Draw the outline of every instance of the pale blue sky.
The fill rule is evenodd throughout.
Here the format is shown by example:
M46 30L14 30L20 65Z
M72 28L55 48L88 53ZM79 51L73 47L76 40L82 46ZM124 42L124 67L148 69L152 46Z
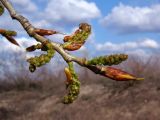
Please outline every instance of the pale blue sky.
M66 33L74 32L73 31L78 25L81 22L87 22L91 24L93 29L91 37L86 44L85 49L94 49L96 52L107 53L108 50L112 53L119 52L124 52L138 54L148 54L148 49L155 50L159 50L160 46L160 33L159 35L160 29L160 0L33 0L22 0L24 1L16 0L12 0L13 4L16 9L22 14L28 18L36 27L43 28L56 29ZM18 39L23 38L23 39L27 38L25 33L22 29L18 22L13 21L8 17L7 13L0 18L0 27L8 28L13 29L17 29L19 33ZM59 36L55 38L63 38Z
M160 36L159 32L140 32L134 33L118 34L115 32L107 28L103 27L103 25L100 25L97 19L95 20L92 21L92 22L96 35L97 40L98 40L103 43L104 42L107 40L112 40L112 42L120 43L122 42L134 40L138 39L137 40L145 38L151 38L159 42L160 40ZM120 5L121 4L123 4L127 6L136 7L142 7L140 8L147 7L151 7L149 6L160 4L160 1L158 0L112 0L108 1L104 0L88 0L90 1L94 1L101 11L102 15L102 17L106 16L106 15L110 14L113 8ZM124 27L120 28L123 29L123 28Z

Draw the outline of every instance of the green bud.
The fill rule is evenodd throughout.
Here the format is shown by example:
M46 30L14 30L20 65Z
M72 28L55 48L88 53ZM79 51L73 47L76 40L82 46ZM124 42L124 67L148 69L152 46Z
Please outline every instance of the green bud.
M38 43L39 44L35 45L36 50L37 49L41 49L42 48L42 44Z
M1 4L0 2L0 17L4 12L4 8Z
M125 61L128 57L128 55L122 54L114 54L116 55L103 56L97 57L92 59L88 61L87 60L87 65L116 65L122 62L123 61Z
M36 66L37 67L42 67L40 66L44 65L50 61L50 60L53 56L55 52L54 48L53 50L53 45L51 43L47 43L47 45L43 45L38 43L39 44L33 46L37 49L40 49L45 48L47 50L47 54L41 54L43 55L33 57L28 59L27 62L29 62L31 64L29 68L31 72L32 71L35 71Z
M47 53L55 54L54 53L55 51L51 49L50 49L46 51L48 52Z
M77 75L74 70L73 65L73 64L71 61L69 64L68 62L69 70L73 79L73 81L68 83L67 85L68 91L67 97L66 95L64 98L64 103L67 104L71 103L78 97L80 88L80 82Z
M45 61L46 63L50 61L50 58L47 56L45 56Z
M51 43L47 43L47 45L46 45L48 49L53 49L53 45Z
M51 53L49 53L47 54L49 58L52 58L53 56L53 54Z
M41 65L41 63L40 62L36 62L35 66L36 64L36 67L40 67Z
M45 61L45 57L41 55L40 57L40 61Z
M36 64L37 63L37 59L35 58L31 58L30 64L31 63L32 64Z
M68 104L69 103L69 99L68 96L65 96L63 102L64 104Z
M17 34L17 32L8 30L6 31L2 34L9 36L16 36Z

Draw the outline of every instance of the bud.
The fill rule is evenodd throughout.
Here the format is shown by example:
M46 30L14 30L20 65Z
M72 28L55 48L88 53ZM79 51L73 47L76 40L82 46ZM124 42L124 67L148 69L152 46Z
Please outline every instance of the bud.
M29 62L31 64L31 69L30 67L31 70L29 71L33 71L32 68L33 68L32 65L33 65L36 67L42 67L40 66L44 65L49 62L54 55L55 51L53 48L53 45L50 43L46 43L48 44L42 44L44 45L40 44L34 45L30 47L29 47L25 50L30 51L32 51L37 49L41 49L43 47L47 50L47 54L41 54L40 56L36 56L28 59L27 62Z
M35 65L36 67L40 67L41 66L41 62L38 60Z
M27 63L28 61L29 63L34 65L37 61L36 59L32 57L32 58L27 59Z
M31 52L36 50L37 49L41 49L43 47L42 44L38 43L37 45L33 45L27 48L26 49L27 52Z
M70 83L71 85L72 80L72 75L68 68L66 67L64 70L65 73L67 78L66 82L67 88Z
M71 62L72 63L68 63L69 67L66 67L64 70L67 78L66 83L66 89L68 89L68 92L66 96L64 97L63 102L63 103L67 104L71 103L78 97L80 90L80 80L79 82L78 77L75 72L73 67L73 63Z
M70 104L71 103L78 97L79 93L79 88L80 90L79 83L80 85L79 81L78 84L74 84L73 82L73 84L69 84L68 87L69 87L69 91L68 95L65 96L63 100L63 103L66 104Z
M50 57L49 56L45 56L44 58L46 63L48 63L50 61Z
M121 81L136 80L144 80L144 78L137 78L134 76L126 72L116 68L110 67L102 67L101 71L102 73L101 74L107 77L117 81Z
M17 32L9 30L5 30L3 34L5 37L5 35L8 36L16 36L17 34Z
M0 34L4 36L16 36L17 34L17 32L9 30L0 29Z
M35 29L34 32L36 32L38 34L42 36L47 35L59 34L63 34L65 33L61 33L57 31L52 30L40 29Z
M66 50L70 51L74 51L80 49L81 47L84 43L85 42L81 42L77 41L78 42L69 42L68 44L68 42L64 44L63 43L63 48Z
M80 29L87 32L88 33L92 32L91 31L91 25L90 25L87 23L80 23L79 25L79 29Z
M31 52L36 50L36 49L35 45L33 45L27 48L26 49L27 52Z
M32 65L31 63L29 67L30 72L34 72L36 70L36 66Z
M16 46L20 46L18 43L13 37L9 36L4 36L7 40L13 44L18 45Z
M86 40L89 36L91 32L91 26L89 24L85 23L81 23L79 26L79 30L78 28L73 34L69 36L65 36L63 40L65 43L64 42L63 47L65 50L72 51L80 49L84 44Z
M4 12L4 8L1 4L0 2L0 17Z
M86 64L89 65L116 65L124 61L128 58L128 55L122 54L114 54L116 55L103 56L97 57L90 60L88 60Z
M51 49L52 50L47 50L47 53L48 57L51 57L49 58L53 57L53 56L55 52L55 50Z
M65 36L63 40L65 42L69 42L67 41L71 40L71 36Z
M42 45L41 50L42 51L47 51L49 49L44 45Z
M17 45L18 46L19 46L18 42L11 36L16 36L18 34L14 31L7 30L1 29L0 30L0 34L6 38L7 40L13 44Z
M144 78L136 78L135 76L128 73L119 69L111 67L101 66L88 66L88 68L97 74L99 74L109 78L113 80L119 81L123 81L136 80L144 80Z

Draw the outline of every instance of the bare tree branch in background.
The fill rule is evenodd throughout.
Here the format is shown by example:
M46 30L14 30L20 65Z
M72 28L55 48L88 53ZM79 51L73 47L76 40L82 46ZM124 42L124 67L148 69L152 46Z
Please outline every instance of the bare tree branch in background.
M39 49L46 52L46 54L42 54L39 56L32 57L27 60L30 64L29 69L32 73L33 72L37 69L36 68L46 64L47 63L54 57L55 52L58 52L63 58L67 63L69 65L64 70L67 78L66 83L66 88L68 91L67 95L64 98L63 102L67 104L72 102L77 98L80 91L80 82L76 73L74 69L73 62L75 62L82 66L87 68L94 72L94 73L99 74L117 81L139 80L142 80L142 78L137 78L132 75L121 70L116 68L110 67L108 67L108 66L120 64L121 62L126 60L128 57L128 55L122 54L118 54L106 56L102 56L94 58L90 60L88 60L85 58L79 58L72 55L67 52L68 51L74 51L79 49L83 46L91 32L91 26L87 23L83 23L79 24L79 28L72 34L68 36L65 36L63 40L64 42L63 44L52 42L44 36L56 34L64 34L55 30L47 30L39 28L35 28L29 21L29 20L21 15L19 15L8 0L0 0L0 15L4 13L4 8L6 8L10 14L11 18L16 20L20 22L24 29L28 34L31 38L32 37L39 42L37 45L33 45L25 49L29 52L36 51L34 50ZM10 32L8 33L4 30L0 30L0 34L7 38L12 44L20 45L11 37L15 35L9 33L16 33L14 32Z

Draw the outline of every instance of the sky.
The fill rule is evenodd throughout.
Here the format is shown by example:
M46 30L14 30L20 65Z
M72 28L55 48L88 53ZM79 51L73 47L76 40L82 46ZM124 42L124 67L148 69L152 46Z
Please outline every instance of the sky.
M21 14L28 18L29 20L35 27L40 28L52 29L60 31L69 34L73 33L78 26L81 22L86 22L92 25L92 33L85 44L80 51L90 51L89 54L94 55L92 56L117 53L121 53L134 54L142 56L148 56L160 49L160 12L160 0L20 0L10 0L17 11ZM5 14L0 17L0 28L4 28L14 30L18 32L17 40L21 46L25 47L36 43L34 39L29 38L26 33L21 26L17 21L13 21L9 16L7 11L5 11ZM3 37L2 39L0 51L9 50L19 51L20 49L6 41ZM48 37L52 40L57 42L61 42L64 36L60 35L56 35Z

